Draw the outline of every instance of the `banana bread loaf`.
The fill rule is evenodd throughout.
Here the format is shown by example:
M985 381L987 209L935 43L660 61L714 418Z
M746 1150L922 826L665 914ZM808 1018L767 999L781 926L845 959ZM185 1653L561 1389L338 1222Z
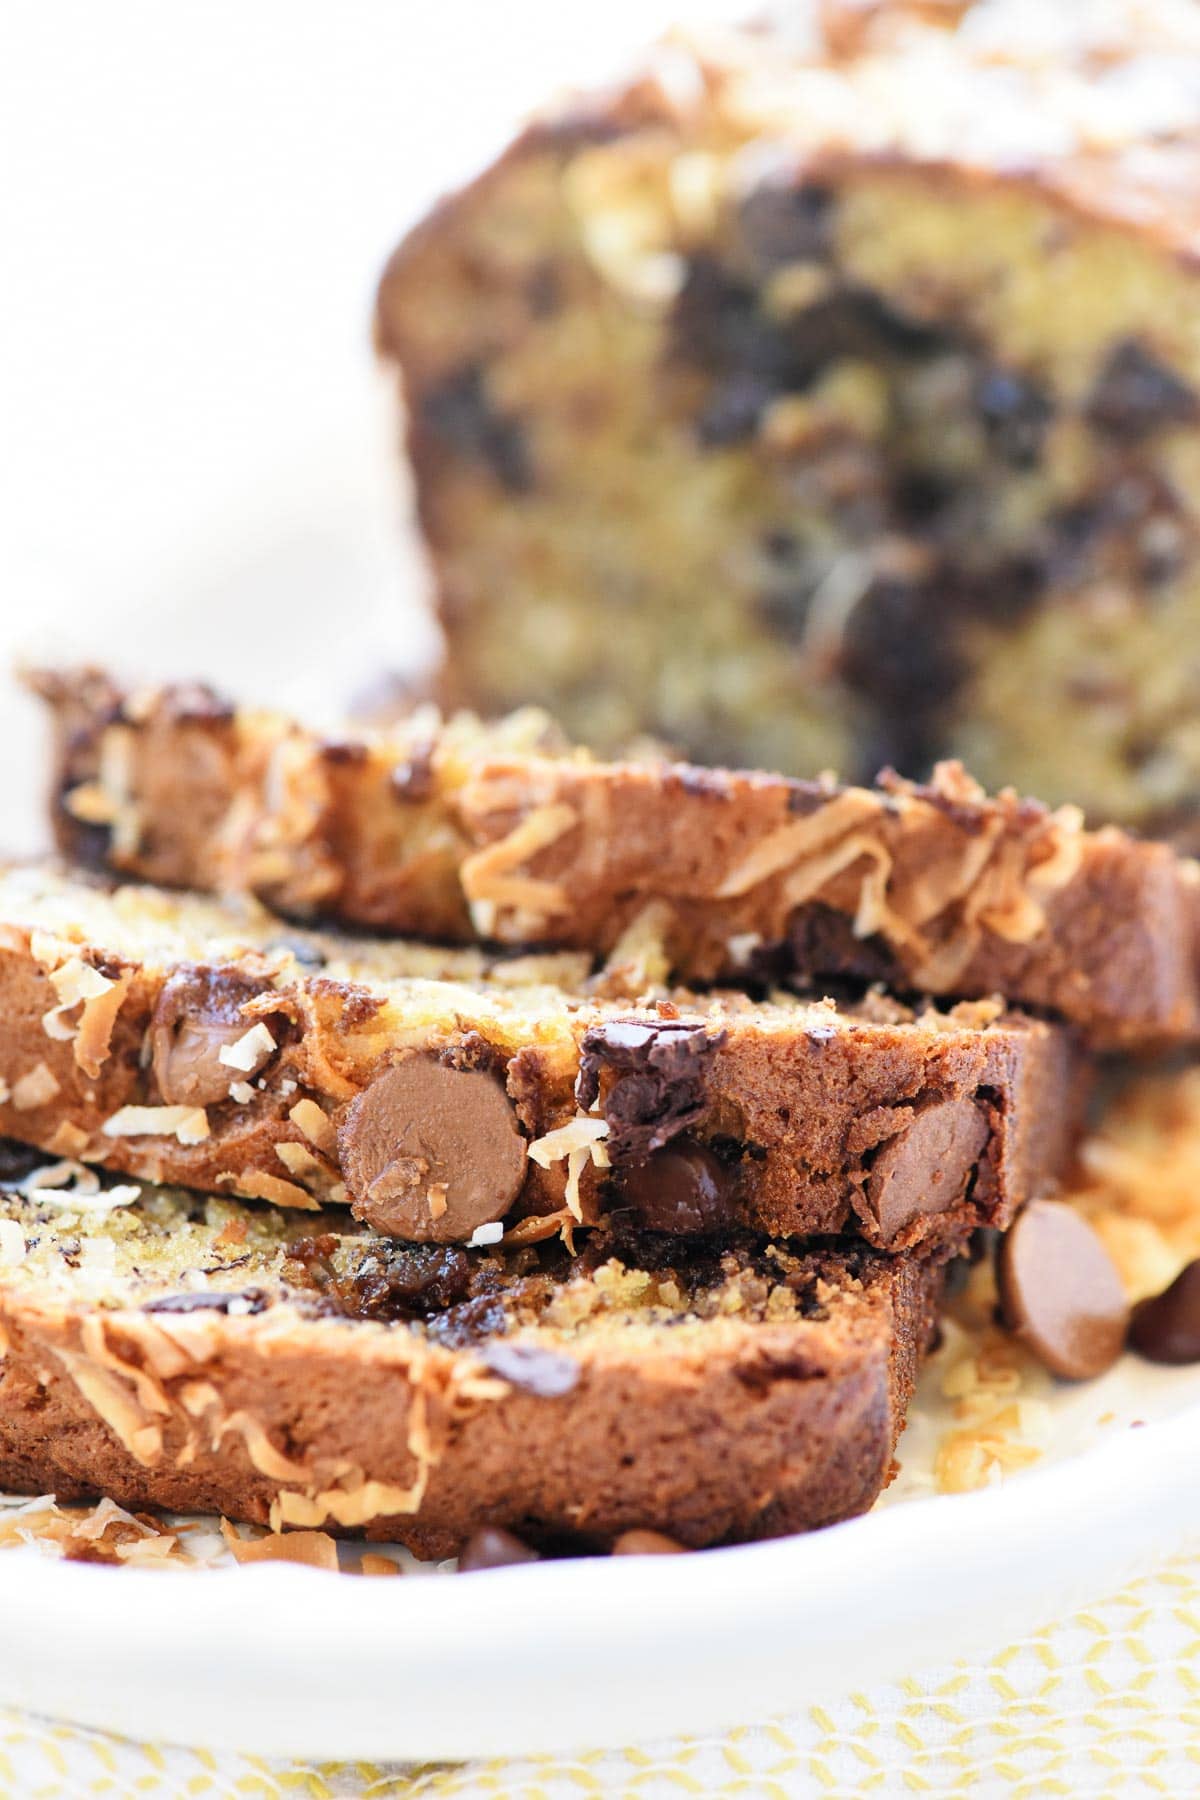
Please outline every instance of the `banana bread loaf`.
M919 777L940 757L961 757L986 783L1082 804L1091 818L1195 835L1200 777L1200 585L1196 499L1200 461L1200 40L1196 9L1161 0L1031 7L1016 0L829 0L776 10L786 23L669 44L625 89L582 100L528 131L474 184L441 205L395 253L378 296L377 341L403 383L421 519L435 563L452 700L493 711L531 700L550 706L571 733L608 751L648 728L700 761L867 778L886 760Z
M209 1512L277 1526L317 1526L405 1543L423 1557L452 1555L480 1524L502 1525L561 1548L602 1548L626 1528L651 1527L692 1546L798 1532L864 1511L887 1481L917 1367L932 1332L941 1272L934 1260L842 1248L806 1252L740 1241L718 1250L673 1240L606 1242L596 1233L576 1257L557 1244L509 1252L402 1246L355 1229L345 1213L308 1215L156 1189L43 1186L9 1157L0 1202L0 1490L56 1494L61 1501L107 1495L128 1506Z
M631 999L622 977L589 975L580 957L492 959L479 952L289 930L264 911L133 886L112 891L37 867L0 872L0 1132L80 1163L305 1209L340 1200L387 1234L414 1240L518 1243L619 1213L660 1231L705 1235L747 1226L776 1236L847 1231L894 1250L924 1240L954 1243L976 1225L1004 1225L1024 1199L1054 1183L1070 1144L1082 1076L1066 1030L981 1001L917 1013L878 993L852 1004L657 988Z
M974 997L994 994L1071 1019L1097 1047L1147 1046L1196 1038L1200 1025L1197 931L1200 868L1163 845L1139 842L1113 828L1087 832L1073 807L1052 812L1007 792L991 799L956 766L941 767L926 788L888 776L873 790L655 763L606 765L558 744L545 722L527 715L490 728L420 716L388 733L326 738L288 717L234 708L207 690L167 687L129 695L104 674L88 671L35 677L53 712L57 744L55 822L61 850L75 861L172 885L252 891L282 912L462 941L475 933L509 944L569 946L640 966L646 980L884 980L898 991Z

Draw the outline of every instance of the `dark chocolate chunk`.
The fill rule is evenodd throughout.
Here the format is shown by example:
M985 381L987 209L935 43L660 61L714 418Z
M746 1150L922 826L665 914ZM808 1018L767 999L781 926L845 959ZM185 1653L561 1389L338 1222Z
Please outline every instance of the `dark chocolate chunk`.
M1130 1312L1117 1271L1105 1246L1087 1221L1066 1203L1038 1200L1029 1202L1001 1242L997 1273L1004 1319L1008 1326L1053 1373L1072 1380L1099 1376L1118 1359L1125 1341Z
M229 1316L243 1316L256 1315L266 1310L272 1303L271 1295L259 1288L249 1288L239 1292L201 1291L169 1295L146 1303L141 1310L150 1313L185 1314L200 1311L213 1311Z
M1136 442L1161 427L1193 422L1200 413L1200 400L1194 390L1156 359L1137 339L1127 339L1114 350L1097 379L1087 404L1087 415L1091 422L1120 440Z
M557 1398L576 1387L580 1377L580 1367L575 1358L528 1343L502 1341L486 1345L481 1353L483 1361L490 1370L516 1388L541 1398Z
M47 1165L55 1160L53 1156L11 1139L0 1138L0 1184L14 1184L23 1181L39 1167Z
M540 1560L539 1553L511 1532L498 1526L479 1527L471 1536L460 1554L458 1561L458 1573L466 1573L517 1565Z
M1139 1303L1133 1310L1128 1342L1142 1357L1157 1363L1176 1365L1188 1364L1200 1361L1200 1258L1190 1263L1164 1291Z
M975 402L990 442L1004 460L1016 467L1027 468L1035 466L1040 456L1048 427L1053 417L1053 408L1047 396L1036 384L1000 367L982 370L975 385Z
M608 1150L615 1166L644 1159L702 1120L708 1106L706 1086L710 1061L727 1037L724 1031L709 1033L704 1026L681 1021L616 1021L590 1027L582 1039L575 1097L586 1112L601 1100L603 1115L609 1125Z
M736 1213L733 1203L733 1171L699 1142L682 1138L655 1152L646 1161L632 1164L619 1182L620 1204L632 1208L640 1228L680 1235L696 1235L722 1231L734 1222Z
M501 1219L523 1187L527 1145L502 1084L477 1068L457 1068L429 1056L414 1055L386 1069L354 1100L338 1133L341 1164L354 1213L380 1231L400 1238L448 1243L468 1240L479 1226Z
M486 464L504 489L512 493L526 493L534 486L534 474L527 438L518 421L500 411L489 397L484 369L473 363L452 374L422 396L419 406L421 424L456 456L472 458Z
M766 272L789 263L825 259L831 251L834 197L830 189L813 182L798 182L775 178L757 184L740 202L737 215L741 238L754 261Z

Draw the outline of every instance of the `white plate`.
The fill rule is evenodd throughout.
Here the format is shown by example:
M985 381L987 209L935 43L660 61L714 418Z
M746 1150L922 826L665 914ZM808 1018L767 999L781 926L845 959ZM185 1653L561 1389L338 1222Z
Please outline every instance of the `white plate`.
M1192 1371L1157 1371L1128 1359L1103 1382L1060 1391L1059 1457L997 1487L961 1497L904 1498L936 1406L921 1411L898 1498L864 1518L803 1538L679 1557L562 1561L466 1576L369 1580L282 1565L176 1573L59 1563L30 1550L0 1552L0 1617L22 1624L0 1636L0 1702L135 1736L297 1758L404 1760L545 1752L621 1743L758 1719L998 1644L1100 1596L1178 1545L1194 1530L1200 1478L1200 1378ZM1063 1455L1063 1435L1078 1431L1086 1414L1093 1447Z

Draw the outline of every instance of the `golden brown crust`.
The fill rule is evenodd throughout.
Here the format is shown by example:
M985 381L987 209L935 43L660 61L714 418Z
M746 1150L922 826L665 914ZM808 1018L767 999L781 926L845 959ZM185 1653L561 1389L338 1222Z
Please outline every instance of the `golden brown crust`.
M877 1263L864 1280L848 1277L844 1296L831 1274L826 1319L754 1324L715 1318L683 1339L665 1330L654 1350L603 1337L576 1349L577 1379L566 1393L540 1395L500 1378L474 1353L449 1351L408 1331L300 1318L285 1304L254 1317L96 1309L0 1291L0 1487L15 1492L54 1492L61 1501L105 1494L126 1505L215 1512L244 1521L332 1529L403 1542L425 1557L452 1555L479 1524L492 1523L604 1545L624 1529L650 1526L693 1546L801 1531L863 1511L885 1485L919 1360L932 1331L940 1274L931 1264L901 1257Z
M1200 891L1196 863L1112 829L1088 832L1070 807L1053 812L1006 792L989 798L954 764L943 767L928 788L890 779L874 791L670 764L603 764L579 755L501 755L485 733L465 752L461 737L422 726L425 774L416 801L411 798L412 729L333 743L289 720L210 705L219 724L194 725L185 709L188 691L165 688L132 704L108 678L87 674L40 679L56 720L59 766L56 823L66 852L123 873L200 888L246 887L285 912L462 941L474 931L507 944L567 946L630 963L634 992L656 980L712 981L789 967L808 978L884 979L900 991L1006 998L1069 1018L1099 1047L1136 1047L1196 1038L1200 1025L1195 929ZM197 729L237 739L239 777L205 776L194 752ZM114 762L113 733L124 748L125 786L105 788L99 772ZM271 863L227 855L233 840L278 848ZM287 783L262 778L279 742L287 745ZM80 839L80 808L112 822ZM304 810L294 796L321 788L322 804Z
M787 998L756 1006L738 994L674 995L643 1005L601 998L584 988L505 985L496 974L462 982L385 977L408 947L303 933L292 948L272 948L278 923L140 888L106 893L42 870L22 870L0 880L0 997L7 1023L0 1049L0 1131L49 1151L143 1177L305 1207L330 1198L372 1205L356 1188L355 1099L399 1060L425 1055L499 1084L528 1143L524 1177L509 1223L530 1212L587 1221L622 1205L622 1172L676 1142L703 1140L721 1160L728 1221L778 1235L850 1230L894 1248L1006 1221L1026 1198L1054 1183L1074 1132L1076 1064L1067 1032L986 1003L917 1017L891 1001L844 1009ZM922 1106L959 1097L979 1103L989 1128L976 1165L948 1199L930 1169L930 1205L889 1235L872 1208L867 1182L876 1149L906 1131ZM214 1105L169 1104L159 1087L163 1008L183 982L192 993L232 994L246 1031L225 1054L229 1097ZM448 1196L430 1144L428 1204L436 1217Z

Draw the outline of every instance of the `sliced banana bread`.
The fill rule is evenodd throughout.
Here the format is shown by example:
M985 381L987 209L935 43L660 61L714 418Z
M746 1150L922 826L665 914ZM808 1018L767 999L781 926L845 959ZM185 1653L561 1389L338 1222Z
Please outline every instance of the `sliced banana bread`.
M1005 792L991 799L956 766L941 767L928 787L886 776L874 790L658 763L606 764L564 747L530 714L490 729L421 715L390 732L329 738L280 715L236 709L205 689L169 687L128 694L102 673L86 671L34 677L53 712L57 743L55 822L62 851L75 861L174 885L251 891L282 912L463 941L473 933L511 945L565 945L641 965L658 980L883 979L899 992L1005 997L1071 1019L1097 1047L1143 1046L1195 1038L1200 1031L1199 866L1163 845L1137 841L1113 828L1085 831L1076 808L1055 811Z
M250 901L240 907L139 886L114 891L37 866L0 872L0 1131L61 1156L144 1177L305 1207L340 1199L382 1231L411 1240L520 1242L616 1214L683 1235L746 1227L775 1235L847 1231L894 1250L925 1239L955 1242L977 1224L1004 1225L1024 1199L1054 1183L1070 1144L1082 1078L1068 1031L983 1001L915 1012L878 993L851 1004L628 985L628 968L591 976L582 957L490 958L482 952L291 930Z
M984 781L1083 805L1090 818L1196 834L1200 788L1200 27L1195 6L1152 0L1031 6L1023 0L826 0L772 9L775 24L668 43L625 88L580 99L525 133L483 177L436 209L391 260L378 297L377 340L403 386L421 518L437 571L451 701L495 712L529 700L551 707L571 733L608 751L647 728L701 761L868 778L886 760L919 777L939 758L961 757Z
M669 1239L610 1241L596 1233L577 1257L558 1244L509 1252L402 1246L355 1229L345 1213L308 1215L156 1189L53 1188L6 1156L10 1180L0 1191L0 1490L56 1494L61 1501L107 1495L128 1506L222 1513L237 1520L350 1531L405 1543L423 1557L449 1556L482 1524L506 1526L564 1548L603 1548L624 1529L649 1526L692 1546L797 1532L864 1511L886 1483L918 1364L931 1336L941 1273L935 1261L843 1248L800 1253L747 1240L716 1250Z

